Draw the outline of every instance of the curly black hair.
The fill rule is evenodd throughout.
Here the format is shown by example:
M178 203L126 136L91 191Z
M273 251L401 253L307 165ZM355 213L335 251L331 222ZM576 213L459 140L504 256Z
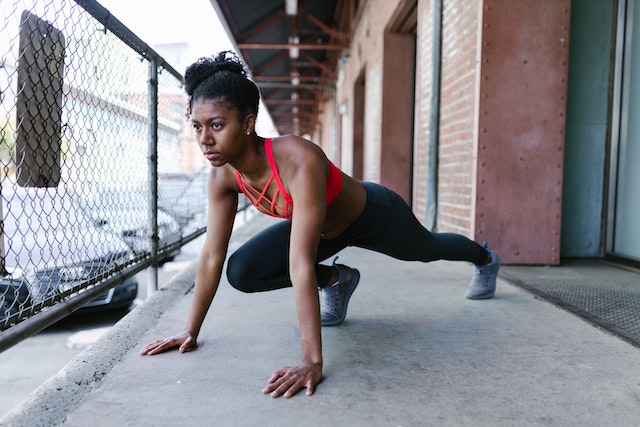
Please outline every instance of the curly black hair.
M212 100L216 99L228 103L238 109L241 120L249 114L257 115L260 96L257 86L249 79L247 71L238 56L233 51L223 51L212 57L202 57L188 67L185 72L184 81L185 90L188 96L187 107L187 116L191 116L191 110L194 102L201 98Z

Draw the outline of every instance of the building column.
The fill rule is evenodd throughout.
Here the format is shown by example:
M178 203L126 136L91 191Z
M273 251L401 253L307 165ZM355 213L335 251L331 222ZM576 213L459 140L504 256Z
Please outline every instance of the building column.
M504 263L517 264L560 264L560 240L562 188L566 118L566 102L569 52L570 0L483 0L481 13L479 37L479 52L476 119L476 163L472 218L474 239L480 241L487 240L501 255Z

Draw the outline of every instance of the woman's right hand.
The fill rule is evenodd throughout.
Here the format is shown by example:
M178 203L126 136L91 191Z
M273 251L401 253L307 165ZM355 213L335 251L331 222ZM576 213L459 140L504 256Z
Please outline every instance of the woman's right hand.
M157 340L143 347L140 351L140 355L153 355L178 347L181 353L187 352L196 346L196 339L187 331L182 333L162 340Z

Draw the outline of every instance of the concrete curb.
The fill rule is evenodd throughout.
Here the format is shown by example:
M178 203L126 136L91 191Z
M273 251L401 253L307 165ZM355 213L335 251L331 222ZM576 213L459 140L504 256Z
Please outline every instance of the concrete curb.
M86 349L70 362L57 374L44 383L17 406L0 419L0 426L39 426L46 427L63 423L69 413L78 406L86 395L90 393L111 370L133 347L138 345L142 335L150 329L158 318L182 296L192 288L194 284L197 260L196 260L170 280L167 285L159 290L141 305L129 313L93 344Z

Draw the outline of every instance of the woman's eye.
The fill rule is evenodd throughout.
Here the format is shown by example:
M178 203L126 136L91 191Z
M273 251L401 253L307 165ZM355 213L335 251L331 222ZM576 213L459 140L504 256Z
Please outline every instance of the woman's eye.
M214 123L211 125L213 129L219 129L221 128L221 124L217 123Z

